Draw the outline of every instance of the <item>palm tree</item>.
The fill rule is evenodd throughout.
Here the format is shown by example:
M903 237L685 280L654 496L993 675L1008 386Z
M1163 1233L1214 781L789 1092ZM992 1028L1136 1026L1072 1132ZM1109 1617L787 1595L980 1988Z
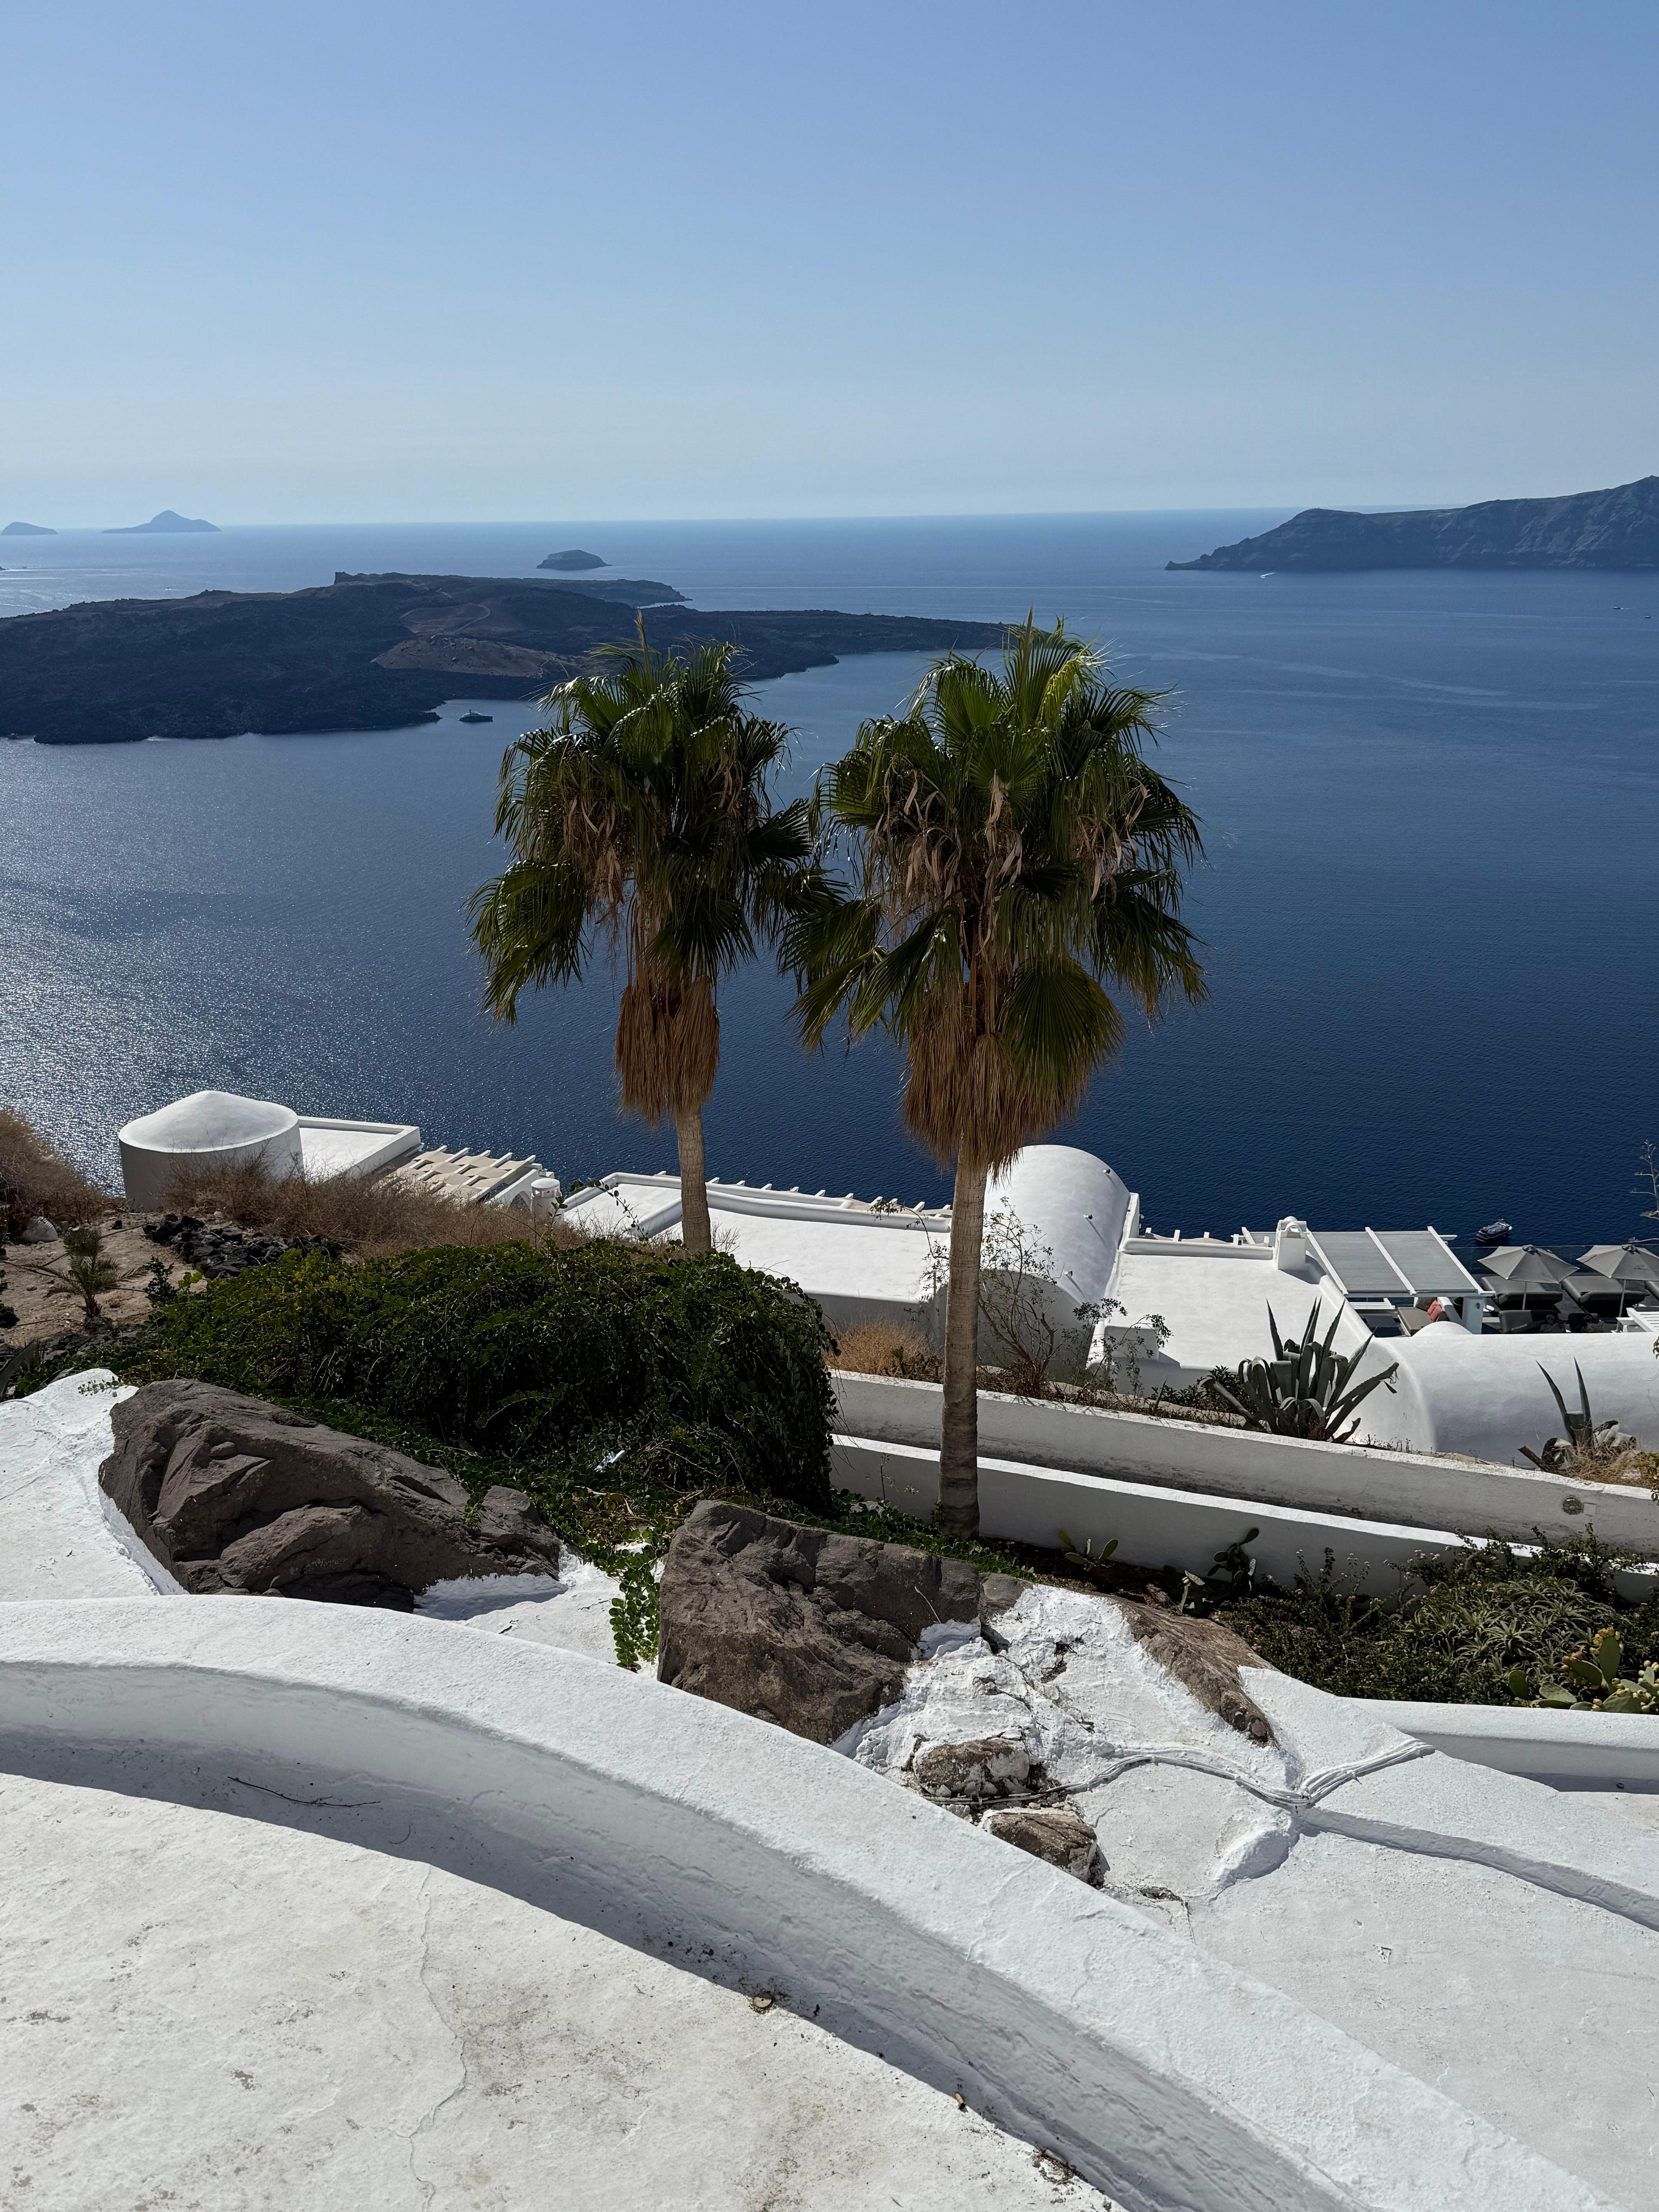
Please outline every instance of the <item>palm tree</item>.
M811 848L805 802L773 808L768 779L787 750L787 731L745 710L731 644L707 643L684 660L649 653L641 621L638 651L614 652L545 697L553 720L511 745L502 761L496 823L514 856L506 872L476 892L469 906L474 941L488 964L487 1008L510 1024L525 987L580 981L597 930L626 961L615 1049L623 1110L675 1124L682 1185L682 1243L691 1253L711 1249L701 1111L713 1088L720 1050L719 978L775 933Z
M817 824L858 839L860 882L853 892L822 881L787 931L785 959L801 983L796 1020L814 1046L842 1010L854 1035L882 1025L906 1048L905 1117L942 1164L954 1164L938 1526L961 1537L978 1531L976 1359L981 1252L988 1177L1081 1103L1096 1067L1121 1045L1127 1023L1108 986L1156 1018L1173 996L1200 1000L1206 989L1192 934L1178 917L1185 869L1202 854L1197 817L1146 759L1159 696L1115 684L1099 656L1077 639L1029 623L1009 635L998 672L953 653L933 665L905 714L865 722L850 752L823 772L814 803Z

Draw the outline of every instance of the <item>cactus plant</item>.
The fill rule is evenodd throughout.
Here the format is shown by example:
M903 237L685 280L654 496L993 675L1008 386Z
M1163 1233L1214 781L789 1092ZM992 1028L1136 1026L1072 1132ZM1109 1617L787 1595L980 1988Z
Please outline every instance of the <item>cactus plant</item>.
M1371 1392L1398 1372L1398 1362L1358 1383L1352 1378L1368 1346L1346 1357L1333 1351L1333 1340L1342 1316L1340 1305L1322 1342L1317 1334L1321 1307L1316 1302L1301 1338L1282 1336L1270 1307L1267 1313L1275 1355L1272 1360L1245 1360L1224 1382L1220 1370L1207 1387L1225 1409L1241 1415L1249 1428L1312 1440L1346 1441L1356 1432L1358 1405Z
M1621 1674L1624 1658L1623 1640L1615 1627L1605 1626L1595 1634L1587 1652L1581 1649L1570 1655L1561 1667L1562 1680L1538 1686L1522 1668L1511 1668L1505 1683L1516 1701L1540 1707L1621 1713L1659 1711L1659 1665L1650 1659L1633 1680Z

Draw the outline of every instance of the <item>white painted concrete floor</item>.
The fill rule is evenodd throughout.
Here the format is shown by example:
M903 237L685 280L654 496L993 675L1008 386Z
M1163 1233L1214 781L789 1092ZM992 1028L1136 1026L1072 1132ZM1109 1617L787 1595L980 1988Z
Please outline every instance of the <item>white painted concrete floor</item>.
M933 2212L1101 2212L1107 2200L941 2095L776 2006L757 2014L748 1998L521 1901L434 1869L262 1820L7 1773L0 1788L0 2205L13 2212L264 2212L302 2206L422 2212L855 2212L890 2206Z

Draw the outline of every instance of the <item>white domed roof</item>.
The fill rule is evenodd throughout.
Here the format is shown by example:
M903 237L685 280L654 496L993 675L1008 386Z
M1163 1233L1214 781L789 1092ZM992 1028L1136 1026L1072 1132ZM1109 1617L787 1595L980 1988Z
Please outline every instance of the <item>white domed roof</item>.
M220 1152L279 1137L298 1127L298 1115L285 1105L215 1091L203 1091L188 1096L125 1125L118 1133L122 1142L149 1151L174 1154L203 1152Z
M1053 1250L1054 1279L1076 1303L1092 1303L1104 1296L1116 1262L1131 1194L1121 1178L1098 1157L1073 1146L1042 1145L1024 1148L989 1184L985 1201L988 1221L1000 1207L1010 1207L1038 1243Z

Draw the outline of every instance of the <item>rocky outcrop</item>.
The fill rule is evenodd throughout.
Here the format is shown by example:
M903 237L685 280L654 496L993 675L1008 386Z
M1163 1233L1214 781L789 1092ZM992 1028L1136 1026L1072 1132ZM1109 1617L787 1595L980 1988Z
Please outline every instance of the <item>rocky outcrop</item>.
M416 1595L438 1581L470 1577L557 1572L560 1546L521 1491L493 1486L471 1516L466 1490L451 1476L400 1454L229 1390L192 1380L149 1383L112 1409L113 1452L99 1469L102 1489L157 1559L191 1593L266 1594L411 1610Z
M610 565L605 558L583 549L566 549L546 556L538 565L540 570L566 573L584 572L600 568Z
M1562 497L1487 501L1462 508L1375 514L1308 509L1273 530L1186 562L1168 562L1167 568L1289 572L1423 568L1537 568L1584 567L1613 569L1659 568L1659 477L1651 476L1627 485Z
M827 1744L896 1696L927 1632L950 1623L976 1624L994 1650L1000 1642L994 1620L1027 1587L1011 1576L983 1575L964 1562L850 1535L819 1531L732 1504L706 1503L696 1507L671 1544L660 1588L659 1679ZM1231 1726L1262 1745L1273 1740L1267 1717L1243 1688L1238 1669L1266 1663L1230 1628L1146 1603L1102 1596L1146 1653ZM975 1741L929 1750L925 1759L951 1766L992 1756L997 1746ZM966 1798L998 1794L942 1779L935 1785L918 1772L918 1784L930 1795Z
M149 738L210 738L242 734L389 729L430 720L450 696L531 699L575 670L597 647L635 641L638 610L671 588L638 580L590 587L563 579L341 574L331 585L284 594L208 591L182 599L96 602L0 620L0 715L6 731L54 744L133 742ZM833 663L841 653L890 651L934 653L1000 643L1000 625L816 611L709 611L660 608L649 623L654 650L682 650L707 639L730 639L743 651L744 676L751 681Z
M967 1564L885 1543L814 1529L733 1505L706 1502L695 1508L671 1544L659 1590L659 1680L828 1745L897 1695L925 1632L948 1622L988 1626L1024 1586L1010 1577L982 1575Z

